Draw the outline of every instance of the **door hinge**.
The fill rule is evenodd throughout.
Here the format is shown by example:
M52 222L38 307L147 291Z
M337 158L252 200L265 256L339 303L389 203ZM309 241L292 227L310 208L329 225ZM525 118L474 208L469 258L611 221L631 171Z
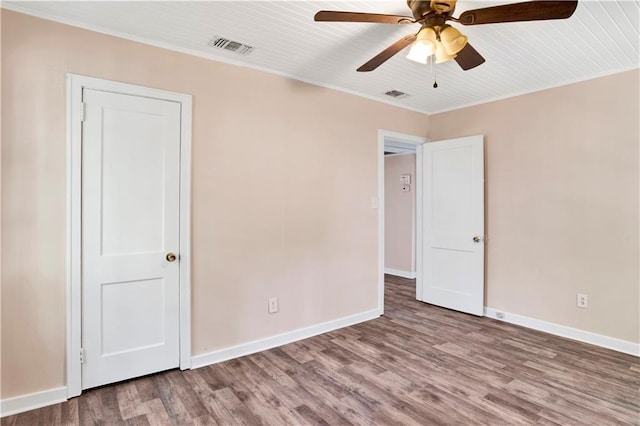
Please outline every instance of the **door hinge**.
M84 348L81 348L80 351L80 363L83 364L85 363L86 355Z
M83 122L85 121L86 117L86 103L82 102L80 108L80 121Z

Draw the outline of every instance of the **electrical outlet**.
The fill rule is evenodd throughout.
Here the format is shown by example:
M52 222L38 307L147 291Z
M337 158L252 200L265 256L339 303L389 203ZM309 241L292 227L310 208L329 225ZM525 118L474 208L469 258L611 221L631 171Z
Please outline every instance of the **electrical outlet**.
M277 313L279 309L278 304L278 297L268 298L268 311L270 314L273 313Z
M496 318L499 319L504 319L505 315L504 312L498 312L500 311L496 312Z
M588 295L586 294L582 294L578 293L577 295L577 299L576 304L577 302L577 307L582 308L588 308Z

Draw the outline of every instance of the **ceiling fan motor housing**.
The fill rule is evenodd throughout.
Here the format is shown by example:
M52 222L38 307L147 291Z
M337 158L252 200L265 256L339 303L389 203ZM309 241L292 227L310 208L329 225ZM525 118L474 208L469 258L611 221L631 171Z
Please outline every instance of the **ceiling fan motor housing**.
M421 20L426 15L434 12L438 14L453 14L455 8L456 2L455 0L433 0L429 1L421 0L407 0L407 3L412 12L414 19Z

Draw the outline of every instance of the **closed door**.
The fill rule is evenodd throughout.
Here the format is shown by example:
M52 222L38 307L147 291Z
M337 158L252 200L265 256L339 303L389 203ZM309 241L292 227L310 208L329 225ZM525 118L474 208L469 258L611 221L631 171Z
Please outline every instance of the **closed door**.
M484 177L483 136L473 136L464 138L428 143L423 146L423 186L424 190L423 205L423 281L422 300L428 303L476 315L483 315L484 295Z
M84 89L85 116L82 138L82 342L84 354L82 389L89 388L176 367L179 363L179 252L180 142L180 103L95 90Z

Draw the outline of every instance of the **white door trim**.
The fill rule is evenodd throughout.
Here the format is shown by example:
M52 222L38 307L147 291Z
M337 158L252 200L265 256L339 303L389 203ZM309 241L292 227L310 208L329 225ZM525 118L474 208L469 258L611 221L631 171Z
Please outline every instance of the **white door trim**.
M422 157L422 145L430 140L426 138L383 130L378 130L378 192L377 196L378 214L378 309L379 315L384 315L384 280L385 266L384 252L385 240L384 232L385 214L384 189L385 175L384 177L385 164L384 159L385 143L394 143L415 145L416 151L416 176L415 180L416 196L416 232L415 236L416 274L416 299L421 301L422 289L422 185L422 162L417 160Z
M191 95L172 92L73 74L66 74L67 98L67 243L66 253L67 259L66 313L67 365L67 398L81 395L82 385L82 371L80 355L81 347L81 288L81 165L82 117L83 113L82 90L86 88L172 101L181 103L180 186L180 366L182 370L191 368L191 255L190 251L191 223L191 141L192 99Z

